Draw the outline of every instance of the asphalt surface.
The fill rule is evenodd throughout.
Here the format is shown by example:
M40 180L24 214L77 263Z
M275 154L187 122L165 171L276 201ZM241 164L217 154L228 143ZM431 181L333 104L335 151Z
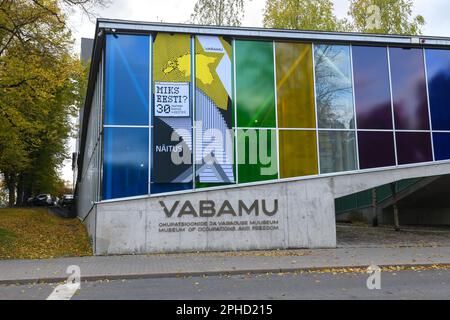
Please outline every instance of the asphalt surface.
M450 269L436 270L381 272L381 289L368 290L366 283L369 274L363 273L317 273L245 275L199 277L167 278L82 282L80 289L73 295L72 300L119 299L129 300L138 299L163 300L192 299L223 299L227 300L250 299L378 299L443 299L450 300ZM32 284L28 285L0 285L0 300L46 299L53 291L58 284Z

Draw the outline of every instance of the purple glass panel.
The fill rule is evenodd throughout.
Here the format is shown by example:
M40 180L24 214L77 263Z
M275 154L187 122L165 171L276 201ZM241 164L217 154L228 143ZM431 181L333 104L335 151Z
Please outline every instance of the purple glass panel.
M354 75L355 97L357 121L358 128L367 129L392 129L392 121L391 102L387 53L386 47L353 46L352 50Z
M390 59L392 82L392 89L395 121L396 129L409 130L429 130L429 125L425 73L424 66L423 53L422 49L416 49L390 48Z
M395 165L395 156L394 137L392 132L375 132L359 131L358 136L359 156L360 168L363 169L392 166Z
M398 162L400 164L406 164L424 162L433 161L432 155L431 140L430 133L426 132L396 132L396 139Z

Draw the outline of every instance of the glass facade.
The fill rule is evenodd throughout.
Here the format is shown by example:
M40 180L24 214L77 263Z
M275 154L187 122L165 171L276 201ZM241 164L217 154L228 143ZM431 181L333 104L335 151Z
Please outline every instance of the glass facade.
M245 183L270 180L277 179L278 175L277 160L277 153L276 130L258 129L239 129L237 133L238 155L238 179L239 183Z
M102 199L110 199L148 194L149 132L149 78L150 70L149 66L151 37L139 35L121 35L107 35L106 39L105 60L105 100L103 142L103 166Z
M311 175L316 175L318 172L316 131L287 130L279 130L279 139L280 147L279 151L280 161L280 178L286 178Z
M278 124L279 128L316 128L315 111L314 84L313 71L312 44L292 43L276 43L276 77Z
M116 128L105 128L104 133L104 148L103 169L104 173L103 182L103 199L111 199L121 197L144 195L148 193L148 154L149 144L148 129L144 128Z
M104 125L148 125L149 113L149 61L150 37L146 36L124 35L107 35L106 40L106 64L105 103L106 105Z
M450 132L443 133L439 133L435 132L433 134L434 148L435 160L449 160L450 158Z
M361 169L368 169L372 168L393 166L396 164L395 155L394 136L392 132L361 131L358 131L359 163Z
M152 136L151 193L158 193L191 189L193 185L193 159L192 150L193 146L192 135L192 93L191 74L192 66L191 39L189 35L158 33L155 37L153 45L153 88Z
M431 141L430 133L426 132L396 132L396 138L398 161L399 164L407 164L424 162L428 162L433 160Z
M248 41L236 40L235 47L236 90L237 120L238 127L273 128L276 126L275 112L275 91L273 42Z
M426 53L427 69L430 109L433 130L450 130L450 54L450 50L437 50L427 49Z
M319 134L320 173L330 173L348 171L356 170L357 168L356 150L355 135L354 131L320 131Z
M111 199L236 184L335 174L352 171L409 165L450 159L450 50L357 45L238 39L224 36L155 33L151 35L106 34L101 77L95 92L95 112L88 126L83 177L88 181L102 179L91 191L93 200Z
M355 94L355 105L356 109L357 125L359 129L392 129L391 94L390 95L389 72L387 53L387 47L382 47L352 46L353 67Z
M429 130L429 122L425 73L425 69L422 49L408 48L389 48L390 57L391 79L392 86L393 104L395 123L396 130Z
M196 115L196 131L195 135L196 153L196 188L235 183L234 161L233 104L232 95L232 47L231 40L223 37L207 36L195 36L195 69L196 91L195 95Z
M354 112L350 50L350 46L332 45L316 45L314 53L315 67L315 73L316 95L318 118L318 128L350 129L354 128Z

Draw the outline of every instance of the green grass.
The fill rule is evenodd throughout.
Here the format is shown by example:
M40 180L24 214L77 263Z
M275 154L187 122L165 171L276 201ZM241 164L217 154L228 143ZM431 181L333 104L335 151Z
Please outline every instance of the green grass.
M32 259L91 255L92 251L86 230L78 219L66 219L58 217L48 212L48 210L43 208L7 208L5 209L0 209L0 259Z
M12 232L6 229L4 229L0 228L0 245L5 246L9 245L17 236Z

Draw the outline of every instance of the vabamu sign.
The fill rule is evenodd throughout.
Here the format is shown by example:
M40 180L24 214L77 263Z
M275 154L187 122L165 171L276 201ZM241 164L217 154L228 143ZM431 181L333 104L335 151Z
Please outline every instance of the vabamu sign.
M301 181L293 181L284 183L205 191L190 193L171 194L132 200L97 204L96 221L97 230L96 253L101 254L200 251L249 250L313 247L329 247L335 245L335 225L321 222L326 221L334 222L334 212L327 206L328 194L325 189L330 186L318 182L314 192L307 191Z

